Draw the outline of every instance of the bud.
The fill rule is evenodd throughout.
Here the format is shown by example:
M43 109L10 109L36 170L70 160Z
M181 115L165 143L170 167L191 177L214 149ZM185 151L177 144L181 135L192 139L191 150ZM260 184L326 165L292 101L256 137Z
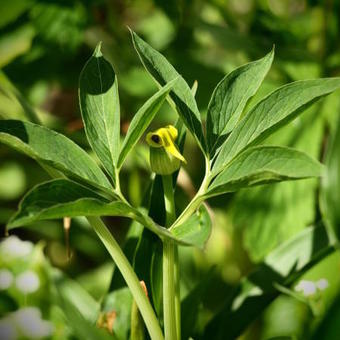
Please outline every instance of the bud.
M146 137L146 141L150 146L150 163L152 171L158 174L163 175L169 175L179 169L182 162L186 163L186 161L177 148L174 142L177 139L178 133L177 129L174 126L170 125L163 128L161 128L153 132L148 133Z

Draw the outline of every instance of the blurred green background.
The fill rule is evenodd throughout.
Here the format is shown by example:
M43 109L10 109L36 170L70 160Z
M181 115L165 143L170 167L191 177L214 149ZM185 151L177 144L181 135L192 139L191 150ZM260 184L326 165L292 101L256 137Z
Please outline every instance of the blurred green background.
M197 79L198 87L196 98L201 112L204 118L211 93L223 76L238 66L263 56L275 45L276 56L271 70L257 94L247 106L250 107L266 94L285 83L297 80L340 75L340 1L336 0L176 0L172 1L160 0L89 0L85 1L67 0L12 0L0 2L0 119L29 119L29 110L35 110L45 125L63 133L89 151L82 125L78 102L78 75L98 41L103 41L103 54L113 65L118 76L122 119L121 130L125 133L131 118L144 101L156 91L156 87L141 65L133 48L127 27L131 27L149 43L163 53L190 85ZM258 187L227 195L209 201L213 222L213 231L205 251L182 248L183 296L214 267L217 286L202 293L208 305L217 303L220 291L234 285L271 251L307 226L324 221L330 229L340 230L339 221L340 188L339 184L340 130L340 94L337 92L310 108L300 117L265 142L271 144L293 146L328 164L333 182L322 185L316 179ZM340 327L333 330L331 317L340 313L332 303L340 291L340 256L338 252L326 258L305 275L315 281L326 277L330 286L310 305L283 294L242 334L242 339L267 339L279 337L305 339L313 336L317 339L332 339L331 334L340 336ZM43 255L51 266L60 269L96 299L102 298L108 290L113 268L108 254L84 219L73 219L70 234L71 260L68 259L62 221L45 221L14 231L20 238L34 242L44 242ZM26 191L49 177L35 162L0 144L0 224L4 225L16 208L20 199ZM134 206L141 203L150 179L147 147L141 142L129 160L122 174L123 190ZM189 136L184 153L190 163L180 175L176 203L180 212L198 187L204 172L203 159L193 141ZM116 218L108 220L111 230L122 244L128 230L128 221ZM175 120L175 115L166 104L151 125L156 128ZM61 329L54 312L46 315ZM54 300L48 294L43 301L53 304ZM210 317L208 313L202 313L201 322ZM18 297L17 306L23 305Z

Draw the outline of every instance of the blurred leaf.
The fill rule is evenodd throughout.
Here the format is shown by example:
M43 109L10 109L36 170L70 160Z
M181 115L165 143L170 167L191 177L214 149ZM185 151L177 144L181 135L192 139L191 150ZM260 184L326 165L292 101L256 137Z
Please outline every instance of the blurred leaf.
M169 92L172 88L177 80L175 79L167 84L162 88L145 103L138 111L134 116L130 124L123 144L121 150L118 161L117 167L120 168L124 162L128 154L141 137L150 124L153 119L160 108Z
M32 41L35 35L35 30L31 25L27 24L11 32L4 35L0 38L0 68L4 67L12 61L17 57L27 52L31 47Z
M188 129L194 136L201 148L204 153L206 148L200 116L195 99L188 85L185 81L174 68L166 59L166 58L135 34L137 33L131 32L134 46L144 66L157 83L163 85L176 78L179 78L170 95L176 106L177 111Z
M0 20L0 28L4 27L5 26L14 21L28 9L31 7L34 2L34 0L33 1L29 0L11 0L10 2L6 1L7 2L4 1L0 3L0 11L1 15Z
M292 120L318 99L332 92L340 87L340 78L325 78L321 79L300 81L285 85L270 94L249 111L232 132L227 140L223 145L214 165L213 171L214 175L221 171L226 164L240 152L248 146L258 143L267 137L275 131Z
M208 107L207 116L207 141L208 141L210 157L213 158L216 150L224 141L228 135L234 128L238 121L249 99L255 94L271 66L274 55L274 49L262 59L261 59L242 66L233 71L223 78L216 87L213 93Z
M84 32L87 15L82 4L76 1L62 2L44 2L38 1L32 8L30 12L30 18L36 29L39 33L39 37L43 39L45 44L49 44L58 47L60 46L64 50L72 52L83 42L84 36Z
M129 338L128 336L130 329L130 323L132 300L132 296L130 292L129 288L125 287L114 291L107 296L102 310L104 313L111 312L115 312L115 318L113 324L113 331L115 338L121 340L125 340Z
M325 339L330 340L337 340L339 336L339 331L340 309L340 294L334 300L332 305L325 316L322 321L318 326L315 332L311 338L313 340Z
M326 156L326 167L325 176L323 177L320 195L320 199L323 217L338 239L340 238L340 213L339 209L340 203L340 119L338 119L337 128L334 134L330 136L331 138Z
M234 198L231 210L234 228L241 229L243 233L243 243L252 261L259 262L273 249L295 235L308 225L312 224L317 214L315 210L317 189L319 179L308 179L310 180L279 183L268 186L256 187L239 191ZM292 124L285 127L267 139L265 143L270 145L279 143L290 146L305 152L314 158L319 157L321 150L324 127L323 112L326 103L321 103L309 109Z
M74 281L59 276L54 279L56 285L59 301L66 318L65 322L70 327L77 338L82 339L96 340L101 339L107 340L113 338L103 330L96 328L95 324L99 314L99 304L91 298L92 297Z
M66 301L73 306L73 308L78 310L84 319L93 324L96 322L99 314L99 303L94 300L77 282L66 277L60 271L55 271L53 274L53 280L56 286L58 293L63 300Z
M308 269L334 251L328 238L325 228L322 226L308 228L299 233L297 236L284 243L268 255L262 264L259 265L248 277L244 278L227 299L225 306L218 314L214 316L205 329L204 339L211 339L222 340L233 339L242 333L280 293L275 289L274 284L277 283L288 287Z
M19 164L14 162L4 161L0 166L0 184L1 182L0 191L0 199L9 200L15 199L22 195L26 188L26 175L24 169Z
M12 120L2 120L0 123L0 142L10 146L43 164L50 166L63 172L68 176L90 184L96 187L111 188L111 185L103 173L91 157L82 149L66 137L60 134L41 126L32 123Z
M99 43L96 48L92 56L86 64L81 73L79 83L79 94L81 111L86 134L89 142L91 146L103 164L109 175L115 180L115 169L119 154L120 132L120 112L118 88L118 83L116 75L111 65L103 56L101 50L101 43Z
M242 152L232 160L226 168L215 179L208 189L207 195L212 196L228 192L236 191L242 188L256 185L288 180L301 179L311 177L317 177L322 175L322 164L312 158L306 154L297 150L285 147L267 146L258 146L256 147L251 147Z
M211 222L209 214L205 206L201 204L201 207L184 223L177 226L171 230L172 234L173 234L180 239L187 242L194 243L198 248L203 248L210 235L211 229Z
M11 82L4 73L0 71L0 94L3 94L3 97L0 99L4 117L12 119L15 118L15 113L13 116L13 111L15 112L17 109L21 114L21 110L22 110L27 119L32 122L38 124L40 123L40 121L35 110L28 102L20 92ZM8 102L8 106L4 105L4 99ZM25 117L19 117L24 118Z

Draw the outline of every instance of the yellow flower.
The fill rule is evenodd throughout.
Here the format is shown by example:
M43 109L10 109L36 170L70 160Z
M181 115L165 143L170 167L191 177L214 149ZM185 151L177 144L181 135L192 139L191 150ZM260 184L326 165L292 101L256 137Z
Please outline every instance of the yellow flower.
M180 165L180 161L186 163L186 161L175 145L175 141L178 136L178 132L176 128L172 125L168 125L153 132L148 133L146 137L146 142L151 146L150 153L150 162L152 171L162 175L166 175L170 174L179 169Z

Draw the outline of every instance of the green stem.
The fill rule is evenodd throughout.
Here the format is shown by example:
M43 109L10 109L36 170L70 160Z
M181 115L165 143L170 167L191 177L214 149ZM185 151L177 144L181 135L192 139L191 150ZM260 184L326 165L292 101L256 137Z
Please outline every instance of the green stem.
M130 290L142 316L151 338L154 340L160 340L164 339L160 326L153 309L146 295L141 286L138 278L128 260L113 236L99 217L87 217L89 222L109 252L125 280Z
M141 286L138 278L128 260L113 236L99 217L89 216L86 218L91 225L110 254L121 273L127 284L139 309L152 340L162 340L164 339L162 331L153 309L144 291ZM59 178L59 173L52 168L41 164L42 167L49 173L52 178Z
M172 240L164 239L163 244L163 299L164 321L165 340L180 340L180 299L179 282L178 259L178 249ZM176 218L172 179L171 174L166 176L162 176L164 195L166 215L166 226L169 228Z

